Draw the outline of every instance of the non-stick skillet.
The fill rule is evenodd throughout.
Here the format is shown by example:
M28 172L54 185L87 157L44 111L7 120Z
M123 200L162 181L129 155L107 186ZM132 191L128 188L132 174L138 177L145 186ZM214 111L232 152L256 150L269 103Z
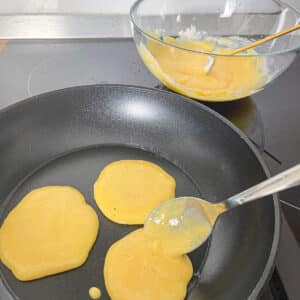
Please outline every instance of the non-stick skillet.
M23 283L16 280L8 269L1 264L0 300L18 299L23 300L88 300L88 288L93 285L100 286L103 292L103 299L109 299L104 286L102 270L106 251L112 243L137 227L114 224L106 219L97 208L93 199L92 186L100 170L111 161L122 159L145 159L159 164L175 177L177 182L177 195L193 195L202 197L213 202L222 199L258 182L266 177L267 170L256 150L244 135L219 115L203 105L175 94L146 88L114 85L97 85L71 88L52 92L34 97L3 110L0 114L0 179L1 223L6 215L29 190L44 185L73 185L82 191L91 205L97 210L100 220L100 234L85 265L72 271L31 282ZM188 300L236 300L257 299L272 270L279 237L279 206L276 198L270 197L232 211L221 218L210 241L190 255L194 264L195 275L189 287Z

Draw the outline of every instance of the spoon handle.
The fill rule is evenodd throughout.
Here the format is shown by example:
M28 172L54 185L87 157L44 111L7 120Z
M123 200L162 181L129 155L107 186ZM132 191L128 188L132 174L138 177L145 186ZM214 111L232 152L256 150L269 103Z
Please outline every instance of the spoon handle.
M245 46L237 49L231 52L231 55L238 54L242 52L258 46L262 44L272 40L276 38L280 37L289 33L300 29L300 24L298 24L294 26L281 31L271 35L259 40Z
M223 210L228 210L238 206L249 202L269 195L278 192L291 188L295 186L300 185L300 164L295 166L268 179L250 188L227 199L220 203L225 209Z

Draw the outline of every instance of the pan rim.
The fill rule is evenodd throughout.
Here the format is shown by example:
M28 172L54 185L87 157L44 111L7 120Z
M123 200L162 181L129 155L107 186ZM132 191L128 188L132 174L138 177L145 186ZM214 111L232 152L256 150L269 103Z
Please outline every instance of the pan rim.
M270 171L258 150L246 135L241 130L220 114L212 109L201 103L170 91L166 91L153 88L135 85L123 84L112 84L109 83L105 84L97 84L73 86L47 92L30 97L4 107L0 109L0 120L5 117L6 114L24 105L31 104L35 102L42 102L47 100L45 99L40 99L41 95L43 97L70 90L82 89L87 88L125 88L131 90L145 90L158 93L166 94L170 96L175 97L179 100L187 102L192 105L194 105L197 109L201 109L209 113L221 121L238 135L246 144L255 156L262 168L267 178L271 176ZM274 264L278 249L281 229L281 217L279 199L277 194L273 195L274 215L274 230L272 244L269 255L268 260L267 260L263 271L248 297L248 300L255 299L261 294L266 282L269 280L272 271L274 267Z

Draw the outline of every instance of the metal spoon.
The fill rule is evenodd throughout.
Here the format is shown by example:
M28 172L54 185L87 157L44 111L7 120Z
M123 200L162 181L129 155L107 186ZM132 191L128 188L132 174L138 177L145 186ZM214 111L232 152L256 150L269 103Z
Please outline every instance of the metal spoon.
M162 203L151 212L146 221L144 227L145 232L161 242L161 245L166 253L172 255L178 255L190 252L200 246L211 234L214 226L217 221L219 216L228 211L239 206L280 191L288 189L295 186L300 185L300 164L295 166L250 188L227 199L221 202L215 203L210 203L202 199L193 197L182 197L167 201Z

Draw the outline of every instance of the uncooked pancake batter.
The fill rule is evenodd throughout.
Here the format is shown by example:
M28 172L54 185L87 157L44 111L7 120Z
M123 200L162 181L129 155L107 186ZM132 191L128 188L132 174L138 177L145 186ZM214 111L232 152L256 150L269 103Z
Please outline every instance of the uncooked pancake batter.
M187 285L192 276L193 271L190 259L186 255L181 255L174 257L164 255L156 242L148 238L144 233L143 229L138 229L112 245L106 256L104 268L104 275L106 287L112 300L184 300L186 293Z
M91 299L95 300L100 299L101 295L102 294L100 289L96 287L91 287L89 290L89 295Z
M0 230L0 257L2 261L13 273L17 279L24 281L31 280L62 272L79 267L85 262L98 234L99 224L97 215L91 206L87 204L82 194L75 188L68 186L47 186L33 190L27 194L21 201L7 216Z
M238 99L246 96L260 89L266 80L266 74L263 62L263 57L255 56L256 52L252 49L247 51L244 56L224 56L224 54L230 54L233 49L231 46L232 40L228 38L218 39L223 43L227 42L228 46L218 46L216 39L195 40L187 39L177 39L167 36L161 39L171 45L169 46L150 38L147 43L138 45L138 51L144 62L155 76L168 87L173 90L186 96L201 100L214 101L224 101ZM210 73L206 73L208 61L213 57L215 61ZM208 53L221 54L220 56L211 56L202 52ZM150 33L155 38L160 37L153 33ZM177 47L192 50L190 51L181 49Z
M176 185L175 179L157 165L147 161L139 160L121 160L109 164L103 169L94 185L94 196L99 207L105 216L115 222L123 224L143 224L149 214L155 206L164 201L174 198Z

